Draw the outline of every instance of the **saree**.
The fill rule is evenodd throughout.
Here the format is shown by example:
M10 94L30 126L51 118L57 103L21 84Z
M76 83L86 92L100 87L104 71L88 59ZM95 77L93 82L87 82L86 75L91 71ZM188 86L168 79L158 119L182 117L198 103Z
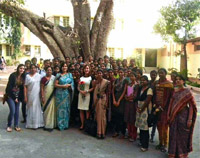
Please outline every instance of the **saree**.
M188 157L188 153L192 151L192 139L194 127L197 115L197 108L194 99L190 90L185 88L176 92L174 92L173 96L170 102L168 113L168 120L170 129L169 136L169 148L168 152L170 158L186 158ZM189 118L189 115L193 115L191 116L192 120L191 119L192 123L190 128L187 127L187 122ZM190 107L194 113L190 114L190 112Z
M108 103L107 99L106 92L109 82L108 80L104 79L100 82L102 83L98 83L95 88L94 93L94 102L97 125L97 134L101 135L101 134L105 135L106 127L106 115L107 103Z
M61 85L71 84L71 90L73 91L70 91L70 89L56 88L56 96L55 94L56 99L57 121L57 127L61 130L67 129L69 127L70 111L70 106L72 98L72 94L74 90L74 83L73 78L71 73L68 73L62 76L61 76L60 72L58 75L57 73L56 79L58 79L58 83Z
M41 106L40 95L40 86L41 76L37 73L33 76L27 75L25 80L25 84L27 87L27 94L28 100L26 105L27 109L26 128L31 128L36 129L44 126L44 120Z
M52 129L56 127L56 113L55 102L55 98L53 92L54 94L54 84L55 76L52 75L49 81L45 79L47 78L43 77L41 81L41 84L44 84L44 95L45 103L43 104L44 118L45 128L48 129Z

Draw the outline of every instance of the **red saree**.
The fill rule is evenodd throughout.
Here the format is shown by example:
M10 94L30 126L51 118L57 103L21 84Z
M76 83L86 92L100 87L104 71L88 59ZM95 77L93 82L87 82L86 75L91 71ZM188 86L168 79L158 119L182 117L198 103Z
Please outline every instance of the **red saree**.
M169 141L169 149L168 154L169 152L169 158L186 158L188 157L188 153L192 151L192 139L195 121L197 116L197 111L196 104L192 95L192 94L189 89L183 89L176 92L174 92L172 99L171 99L168 111L168 120L170 128ZM191 118L191 126L192 127L188 128L187 123Z

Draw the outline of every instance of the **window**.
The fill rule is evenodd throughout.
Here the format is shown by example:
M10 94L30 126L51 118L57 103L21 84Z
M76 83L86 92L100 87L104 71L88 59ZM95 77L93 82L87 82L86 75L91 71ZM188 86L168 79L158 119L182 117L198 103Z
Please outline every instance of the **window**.
M2 45L0 45L0 56L2 56Z
M114 57L115 49L113 48L108 48L108 53L110 57Z
M36 56L40 56L41 54L41 47L39 46L35 46L35 54Z
M59 25L60 23L60 17L56 16L54 18L54 23L55 25Z
M200 49L200 45L194 45L194 51L199 51Z
M24 54L28 56L32 55L31 54L31 46L29 45L25 45L25 50Z
M63 25L64 27L68 27L69 25L69 17L63 17Z
M12 47L10 45L6 45L6 56L11 56L12 54Z

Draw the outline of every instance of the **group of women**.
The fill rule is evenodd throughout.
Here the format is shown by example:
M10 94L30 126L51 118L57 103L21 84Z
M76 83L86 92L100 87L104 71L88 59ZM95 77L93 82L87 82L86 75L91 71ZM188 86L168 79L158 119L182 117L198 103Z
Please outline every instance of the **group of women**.
M169 143L169 157L187 157L189 152L192 151L192 136L197 112L196 105L191 92L184 86L185 82L184 78L176 73L173 73L172 83L166 79L167 71L162 68L157 71L150 72L151 80L149 81L147 76L143 75L141 70L134 66L134 60L131 60L129 67L126 61L120 62L113 59L111 62L107 56L103 59L99 59L97 63L90 58L89 62L84 64L80 56L76 65L73 59L71 64L68 56L65 62L61 62L60 67L58 62L54 59L53 68L49 65L44 63L45 71L44 76L37 72L41 72L34 63L25 67L22 63L17 67L17 71L10 75L6 90L8 97L7 102L10 109L8 120L7 131L12 132L12 121L14 117L14 128L17 132L21 130L18 125L19 111L19 102L26 104L26 117L24 118L26 122L26 128L36 129L42 127L46 130L51 131L55 128L62 130L69 129L69 123L76 123L78 115L80 119L80 130L84 129L86 119L93 115L97 123L97 138L104 140L108 126L113 130L113 137L126 138L126 128L128 132L129 141L134 142L138 137L140 141L139 145L142 152L147 151L149 143L149 129L152 125L151 141L152 141L157 127L159 136L159 145L155 147L165 153ZM148 122L151 115L153 119L153 125ZM168 126L170 130L168 139ZM139 129L139 135L137 135L137 129ZM158 74L160 79L156 80ZM93 113L90 111L96 111Z

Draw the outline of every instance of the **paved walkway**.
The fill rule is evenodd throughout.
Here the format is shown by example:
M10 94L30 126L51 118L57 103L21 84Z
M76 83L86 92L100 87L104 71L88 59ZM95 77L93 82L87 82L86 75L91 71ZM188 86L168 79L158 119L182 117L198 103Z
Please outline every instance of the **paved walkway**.
M7 104L3 105L0 101L0 158L64 158L82 158L80 157L89 158L141 158L167 158L167 154L164 154L154 149L158 142L158 137L156 132L155 144L150 143L149 151L144 153L140 151L137 145L137 142L131 143L127 140L115 138L115 139L111 137L111 134L108 134L106 140L98 140L83 133L76 128L71 128L67 130L61 132L56 130L50 133L42 130L42 129L35 130L25 129L25 124L20 124L20 127L22 127L22 132L16 132L14 131L11 133L6 132L5 127L6 129L7 118L9 110ZM198 158L200 154L200 117L200 113L199 113L194 132L193 143L194 151L190 154L190 158ZM4 92L6 83L9 77L9 73L13 72L14 68L8 68L6 72L0 72L0 92ZM200 111L200 96L198 93L194 93L195 98L198 106L198 110ZM21 111L20 114L20 121L21 119Z
M1 71L0 69L0 97L1 99L5 91L6 85L10 74L15 71L16 67L14 66L8 66L6 69L6 70Z

